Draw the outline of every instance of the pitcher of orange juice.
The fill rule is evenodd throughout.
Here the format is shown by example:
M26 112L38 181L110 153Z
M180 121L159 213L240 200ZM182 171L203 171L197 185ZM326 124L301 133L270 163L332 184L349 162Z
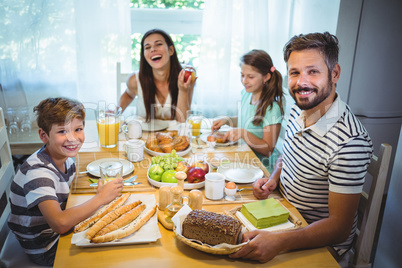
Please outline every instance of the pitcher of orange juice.
M112 148L116 146L118 142L119 129L120 125L120 116L122 111L121 107L117 106L113 104L110 104L106 106L105 102L100 101L98 104L98 109L96 114L97 118L97 126L100 144L103 147L108 148Z

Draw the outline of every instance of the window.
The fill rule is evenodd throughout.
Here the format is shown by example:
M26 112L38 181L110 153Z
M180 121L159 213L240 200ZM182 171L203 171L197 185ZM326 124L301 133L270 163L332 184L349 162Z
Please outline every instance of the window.
M204 0L160 0L156 1L148 0L131 0L131 14L132 48L131 53L133 70L138 70L140 58L141 40L144 33L153 28L158 28L163 30L170 34L175 45L180 62L188 63L197 68L199 61L200 42L202 19L202 15L204 4Z

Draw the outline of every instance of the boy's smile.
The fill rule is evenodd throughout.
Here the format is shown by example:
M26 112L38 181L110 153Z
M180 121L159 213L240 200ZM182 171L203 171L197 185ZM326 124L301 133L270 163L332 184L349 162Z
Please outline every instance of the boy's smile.
M82 145L85 140L84 129L84 123L81 119L75 118L66 124L56 124L52 125L51 129L47 135L41 128L39 131L40 136L43 142L46 143L46 148L45 150L48 154L53 160L58 168L63 171L64 167L64 163L68 157L75 157Z

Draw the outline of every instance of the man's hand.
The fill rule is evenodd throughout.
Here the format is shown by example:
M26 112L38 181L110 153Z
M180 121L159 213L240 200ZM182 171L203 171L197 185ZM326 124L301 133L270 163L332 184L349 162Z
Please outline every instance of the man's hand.
M256 260L262 263L268 262L272 259L282 251L281 239L279 234L266 231L258 230L248 232L243 235L243 242L250 240L247 244L243 246L240 250L228 256L231 258L242 258L247 259Z
M275 190L277 186L277 182L274 179L270 178L263 178L256 180L253 185L253 192L254 196L258 199L265 199Z

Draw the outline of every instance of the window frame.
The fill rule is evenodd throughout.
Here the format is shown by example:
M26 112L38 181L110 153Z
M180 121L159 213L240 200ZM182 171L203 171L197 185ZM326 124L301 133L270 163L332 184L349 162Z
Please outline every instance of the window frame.
M202 22L203 10L187 9L165 9L143 8L131 8L131 34L140 33L142 34L153 28L158 28L163 30L170 34L199 35L201 35L202 29Z

